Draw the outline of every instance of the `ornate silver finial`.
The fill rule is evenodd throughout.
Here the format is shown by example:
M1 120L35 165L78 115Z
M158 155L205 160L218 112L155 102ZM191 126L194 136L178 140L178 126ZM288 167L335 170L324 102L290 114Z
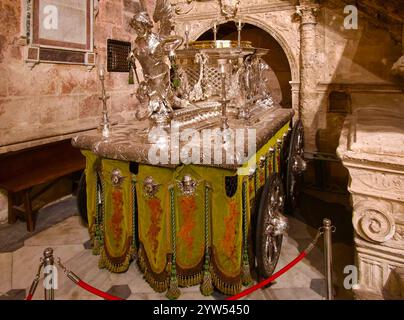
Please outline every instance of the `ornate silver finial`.
M99 78L101 82L102 86L102 95L98 98L103 101L102 119L99 130L100 129L101 130L103 138L108 138L110 134L110 124L108 115L107 102L107 100L111 97L106 94L105 85L105 70L103 65L102 64L99 68Z
M217 34L219 27L216 20L215 22L214 20L214 24L212 30L213 30L214 38L215 46L216 44L217 38Z
M237 19L239 20L236 22L235 22L238 33L238 48L241 48L241 32L245 24L243 23L242 23L241 19Z

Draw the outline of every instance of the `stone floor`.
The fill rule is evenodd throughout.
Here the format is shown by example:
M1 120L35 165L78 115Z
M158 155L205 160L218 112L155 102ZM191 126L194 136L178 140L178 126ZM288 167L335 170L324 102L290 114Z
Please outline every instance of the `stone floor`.
M132 263L128 271L122 274L113 274L105 270L98 269L98 257L93 255L89 247L89 239L87 231L76 211L74 204L74 198L70 198L46 208L50 213L65 212L66 216L63 221L57 223L34 234L13 234L11 226L0 228L0 239L14 239L12 245L0 247L0 300L23 299L28 291L45 248L53 247L55 257L60 257L66 266L88 283L100 289L129 300L160 299L166 299L165 295L154 292L144 280L135 263ZM263 299L276 300L280 299L319 300L324 299L323 262L321 243L304 260L269 287L255 292L245 299ZM285 238L278 266L278 270L296 257L309 243L316 233L316 229L303 222L303 217L297 214L290 218L290 230ZM334 281L336 297L342 299L350 299L350 294L341 289L340 269L348 262L353 247L338 240L334 245L334 261L337 261ZM99 299L76 286L59 271L58 284L59 289L55 293L56 299ZM181 289L182 294L180 299L225 299L223 295L216 293L210 297L204 297L199 292L199 286ZM44 299L44 294L40 284L33 299ZM22 238L20 242L15 238ZM71 212L66 214L66 210Z

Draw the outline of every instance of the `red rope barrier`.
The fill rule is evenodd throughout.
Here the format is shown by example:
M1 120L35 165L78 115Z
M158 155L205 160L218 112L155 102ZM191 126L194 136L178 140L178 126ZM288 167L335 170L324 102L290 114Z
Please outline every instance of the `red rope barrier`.
M267 279L245 290L240 293L226 299L227 300L237 300L252 293L253 292L269 284L289 270L293 267L304 258L306 257L308 253L312 250L315 244L319 238L323 233L320 228L315 238L309 246L292 261L280 270L272 275ZM72 281L79 286L85 290L106 300L126 300L119 297L114 296L100 290L88 284L82 280L76 275L63 266L59 257L58 264L63 270L66 276ZM29 292L25 300L32 300L35 291L39 280L40 271L42 267L42 262L37 274L32 284Z
M62 269L67 277L69 279L74 283L79 286L85 290L106 300L126 300L112 295L111 295L92 286L82 280L74 273L66 268L61 262L60 258L58 258L57 263Z
M267 279L245 290L240 293L226 299L227 300L237 300L245 296L250 294L255 291L263 287L272 282L290 269L303 259L307 254L306 250L302 252L302 253L291 262L283 268L277 272Z
M105 299L106 300L124 300L124 299L114 296L102 291L95 288L81 280L79 280L77 284L79 286L87 291Z

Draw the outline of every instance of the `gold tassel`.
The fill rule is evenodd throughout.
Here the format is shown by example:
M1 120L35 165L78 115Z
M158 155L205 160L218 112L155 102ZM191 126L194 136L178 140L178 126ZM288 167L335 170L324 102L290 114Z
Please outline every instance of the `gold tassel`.
M214 290L213 285L211 274L209 270L205 270L207 271L204 271L203 281L200 287L200 289L201 293L205 296L208 296L212 294Z
M93 239L92 244L92 248L93 246L92 251L93 255L99 255L100 253L100 247L99 240L95 239Z
M250 267L248 261L244 261L242 269L241 281L244 286L249 286L251 285L253 281L250 271Z
M166 292L166 297L171 300L176 300L181 294L180 290L179 290L177 278L175 275L172 275L170 281L169 287L167 293Z
M168 261L166 267L166 269L165 269L167 273L170 273L171 271L172 266L172 262L170 261Z
M147 268L146 265L143 255L143 251L142 248L139 248L138 253L138 257L137 262L140 270L143 274L145 272Z

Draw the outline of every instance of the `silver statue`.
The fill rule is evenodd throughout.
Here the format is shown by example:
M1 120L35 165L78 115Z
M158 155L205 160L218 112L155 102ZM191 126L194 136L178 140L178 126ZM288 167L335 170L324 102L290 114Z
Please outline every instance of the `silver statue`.
M193 88L189 93L189 97L191 101L199 101L208 99L212 94L213 89L207 77L207 63L209 58L207 54L202 52L203 53L195 53L195 63L199 65L199 75L198 79Z
M269 67L267 63L261 58L253 54L254 55L247 56L244 62L244 70L243 82L245 87L246 93L246 97L247 101L251 103L255 103L263 107L271 107L273 103L271 95L269 91L269 84L268 73Z
M154 23L144 9L134 15L130 24L137 34L135 42L135 46L128 59L138 78L136 67L136 60L138 60L142 68L144 81L140 82L137 92L137 96L142 105L146 106L144 114L138 114L139 118L149 117L156 125L166 125L172 117L172 109L174 97L170 79L170 64L166 61L174 62L175 50L182 44L183 40L181 36L170 36L172 25L172 14L171 5L169 0L157 0L155 10L153 16ZM155 23L160 22L159 33L152 32Z
M254 56L252 60L252 65L255 85L253 90L253 94L256 100L256 104L262 107L273 107L273 101L271 95L269 91L269 84L268 73L270 68L268 64L260 57Z

